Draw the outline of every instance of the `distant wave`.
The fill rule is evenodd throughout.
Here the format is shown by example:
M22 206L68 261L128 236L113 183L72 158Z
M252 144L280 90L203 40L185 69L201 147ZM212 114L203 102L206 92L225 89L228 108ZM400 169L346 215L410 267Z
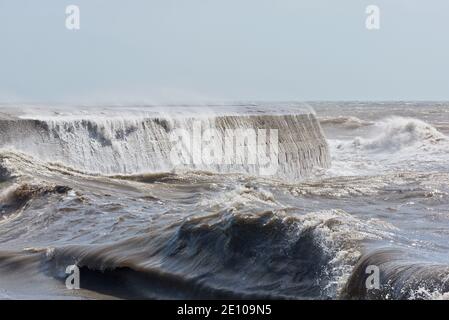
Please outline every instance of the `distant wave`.
M320 123L325 126L337 126L349 129L354 129L367 126L370 126L374 124L373 122L362 120L356 117L352 116L339 116L337 117L320 117L319 120Z
M420 120L411 118L396 117L392 117L376 123L375 127L373 130L373 138L358 138L353 141L353 146L370 150L392 151L393 152L398 151L404 148L413 147L421 148L427 146L439 144L439 143L448 141L448 137L438 131L435 127Z

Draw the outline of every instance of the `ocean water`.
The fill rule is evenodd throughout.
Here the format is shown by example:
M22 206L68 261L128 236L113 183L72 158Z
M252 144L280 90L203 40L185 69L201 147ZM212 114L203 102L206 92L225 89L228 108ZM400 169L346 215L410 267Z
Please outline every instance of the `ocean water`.
M0 299L99 299L124 298L175 299L267 298L274 299L446 299L449 294L449 103L415 102L376 103L372 102L248 103L194 106L79 106L75 107L4 105L0 107ZM224 137L229 129L278 129L279 147L278 169L273 176L261 175L255 166L221 165L187 165L175 167L168 161L171 148L169 133L178 128L192 130L196 120L203 126L215 126ZM75 264L80 268L81 290L66 289L66 267ZM373 266L379 270L380 288L366 288L367 270Z

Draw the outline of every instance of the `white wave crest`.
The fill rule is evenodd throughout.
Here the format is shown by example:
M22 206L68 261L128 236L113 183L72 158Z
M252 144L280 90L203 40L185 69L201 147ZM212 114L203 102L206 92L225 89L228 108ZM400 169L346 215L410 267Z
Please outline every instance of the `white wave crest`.
M414 118L392 117L376 123L375 127L374 136L371 138L356 138L353 142L353 146L371 150L378 150L394 152L410 147L421 148L438 144L443 141L447 142L447 137L431 125L423 121Z

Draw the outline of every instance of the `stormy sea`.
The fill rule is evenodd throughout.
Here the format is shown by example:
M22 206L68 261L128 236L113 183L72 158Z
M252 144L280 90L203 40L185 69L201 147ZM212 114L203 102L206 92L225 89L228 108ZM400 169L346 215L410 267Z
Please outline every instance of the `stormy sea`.
M247 103L161 106L154 105L98 106L0 105L0 299L446 299L449 295L449 104L433 102L370 102ZM203 163L173 165L169 158L174 145L169 137L173 130L192 131L198 122L204 128L213 127L224 136L230 130L260 129L277 131L276 171L269 175L261 174L254 165ZM68 265L80 269L80 290L68 290L66 282ZM367 287L367 271L379 270L379 287Z

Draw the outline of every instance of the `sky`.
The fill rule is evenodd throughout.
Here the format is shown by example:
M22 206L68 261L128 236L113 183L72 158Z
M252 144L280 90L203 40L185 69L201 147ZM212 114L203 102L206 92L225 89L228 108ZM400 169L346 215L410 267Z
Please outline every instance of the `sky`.
M100 102L133 103L221 101L407 100L449 100L449 0L439 0L187 0L0 0L0 102L57 103L93 103ZM67 30L65 9L68 4L80 7L80 30ZM368 30L365 25L367 5L377 5L380 9L380 30Z

